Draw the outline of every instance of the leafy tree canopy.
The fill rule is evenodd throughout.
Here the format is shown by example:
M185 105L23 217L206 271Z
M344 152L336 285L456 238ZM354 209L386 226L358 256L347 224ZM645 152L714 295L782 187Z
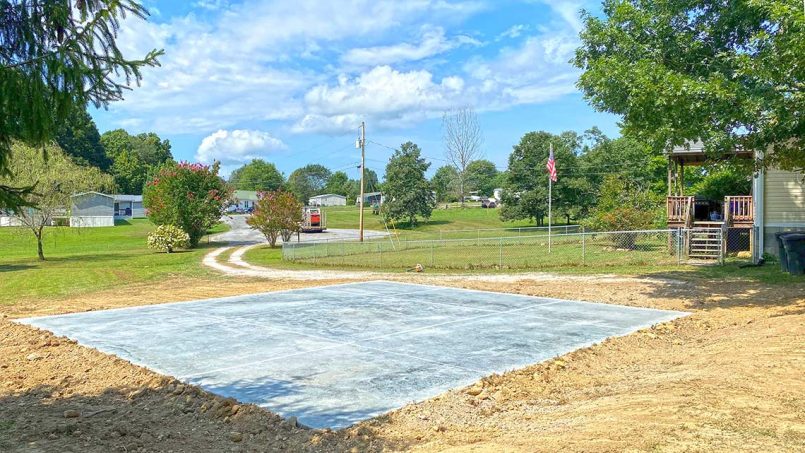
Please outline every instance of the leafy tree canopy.
M445 165L437 169L431 180L431 182L433 189L436 193L436 201L457 201L459 189L458 186L458 173L455 167L451 165Z
M431 216L434 203L431 184L425 177L425 173L430 165L421 155L421 150L417 145L410 141L401 145L400 149L395 151L386 167L386 180L384 187L385 202L384 207L385 214L392 219L407 221L408 225L416 225L418 216L427 219Z
M348 175L342 171L337 171L332 174L328 180L325 188L325 192L347 196L350 190L350 183Z
M280 190L261 193L253 213L246 221L252 228L261 232L266 238L271 248L275 247L277 239L281 236L284 242L290 240L292 233L299 231L300 225L303 220L303 205L289 192Z
M579 203L580 186L583 182L578 172L578 159L577 154L580 150L581 142L580 137L575 132L564 132L559 135L542 131L526 133L510 154L502 207L500 214L503 220L534 219L541 225L548 209L548 179L546 165L552 143L559 179L552 187L553 207L558 211L576 209Z
M170 161L161 166L155 176L147 183L143 195L143 203L148 217L155 225L176 225L189 235L189 245L195 248L206 231L217 223L231 199L231 189L218 175L219 163L209 166L196 163L192 164L185 162L178 163Z
M112 164L109 170L115 179L118 191L130 194L141 194L145 183L149 177L161 165L172 160L171 147L169 140L162 140L156 133L143 133L136 135L131 135L123 129L117 129L103 133L101 137L101 142Z
M687 140L703 140L708 152L716 154L736 149L774 150L763 163L789 169L805 169L805 118L805 13L800 0L744 0L723 2L679 0L604 0L602 18L584 14L585 27L581 34L582 45L576 52L575 65L584 70L578 83L585 96L596 109L621 115L624 134L641 140L656 150L682 144Z
M274 164L260 159L254 159L249 163L244 165L232 172L229 179L230 184L238 190L265 191L274 191L280 189L285 182L283 174L279 172Z
M18 184L35 187L33 191L25 195L24 201L26 205L35 207L25 207L17 208L16 213L22 224L33 233L37 241L37 253L40 260L45 260L42 239L44 227L49 226L56 215L65 215L65 209L71 206L71 198L73 194L90 191L106 191L113 187L112 177L103 173L97 168L78 165L55 144L47 145L45 154L41 150L15 141L12 145L12 157L8 168L14 176L0 176L0 184Z
M74 110L63 123L59 124L56 133L55 140L67 155L71 156L76 163L97 167L104 171L108 170L111 165L111 161L106 154L97 128L92 118L86 110Z
M300 202L307 203L310 197L323 193L323 191L331 175L330 170L319 164L310 164L296 170L290 174L287 184L289 189Z
M36 147L45 146L56 137L59 125L77 110L84 110L89 102L99 107L122 98L123 92L140 79L142 67L157 65L161 51L152 50L139 60L130 60L124 57L116 41L121 19L128 15L144 18L149 14L138 2L131 0L104 0L82 1L58 0L18 0L0 2L0 109L0 174L8 176L12 140L18 140ZM15 207L24 202L19 191L3 185L0 189L0 207Z
M468 191L478 191L481 196L491 196L494 189L496 188L498 171L494 164L490 161L486 160L475 160L467 166L465 177L465 186Z

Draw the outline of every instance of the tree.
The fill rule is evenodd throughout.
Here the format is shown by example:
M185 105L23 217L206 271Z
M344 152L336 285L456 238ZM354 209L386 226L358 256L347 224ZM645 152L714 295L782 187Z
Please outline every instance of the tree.
M330 177L327 182L325 189L326 192L329 193L337 194L346 196L350 189L350 183L348 175L342 171L335 171Z
M151 50L140 60L127 60L119 49L116 40L121 18L130 15L146 19L148 13L138 2L131 0L96 0L92 1L44 0L0 2L0 125L0 176L10 176L9 170L13 140L18 140L35 147L46 147L56 137L58 126L76 111L84 110L89 102L99 107L123 98L123 91L141 80L141 68L156 65L162 51ZM24 203L31 191L3 184L0 188L0 207L13 208Z
M122 151L115 159L110 171L114 178L116 187L119 192L126 194L141 194L148 178L151 167L144 163L134 151Z
M283 241L288 241L293 233L299 231L300 225L303 220L303 205L289 192L279 190L259 194L259 199L252 214L246 221L252 228L261 232L266 238L270 246L275 248L278 237L282 235Z
M722 154L738 148L768 151L761 164L796 170L805 168L805 122L802 115L805 105L805 18L802 2L790 0L749 0L718 2L688 1L604 0L602 18L584 13L585 27L581 34L582 45L576 52L574 64L584 70L578 83L586 98L597 110L622 115L623 134L642 140L656 150L682 144L687 140L703 140L707 153Z
M376 192L381 191L381 188L377 174L373 169L366 168L364 173L365 187L365 192ZM354 180L350 179L347 186L347 203L351 205L355 203L355 200L360 196L360 180L356 179Z
M546 165L551 143L553 146L559 180L553 184L552 193L554 207L568 218L576 207L578 191L582 176L574 173L578 171L577 155L580 145L580 138L575 132L564 132L558 136L543 131L526 133L510 154L502 207L500 214L502 220L533 219L541 226L548 209L548 180Z
M77 165L57 145L48 145L44 154L41 149L15 142L11 148L13 155L8 168L13 176L13 183L28 186L35 186L34 191L25 195L24 202L27 207L16 207L15 213L23 225L33 233L37 242L37 254L40 261L45 259L42 240L45 227L50 225L55 217L71 205L71 196L77 193L95 190L102 191L111 188L113 184L111 177L102 173L98 168ZM0 183L12 183L11 176L0 177Z
M447 160L457 169L459 196L463 207L465 193L466 171L471 162L480 157L480 149L483 139L482 132L476 115L473 109L467 107L446 112L443 116L442 127L443 139Z
M747 194L751 194L752 184L752 168L737 161L728 161L724 162L720 162L707 166L703 166L696 169L702 174L694 184L690 192L710 200L723 200L725 196Z
M431 184L436 194L436 201L453 201L457 200L457 196L458 190L457 186L458 182L458 174L455 168L451 165L445 165L439 168L438 168L431 180Z
M486 160L476 160L467 165L465 180L465 187L470 191L477 191L480 195L487 196L491 196L494 189L496 188L498 171L494 164L490 161Z
M154 178L147 183L143 195L143 203L148 217L155 225L174 225L179 227L189 235L191 247L196 247L206 231L218 222L231 198L231 190L218 175L219 165L208 166L196 163L192 164L186 162L176 163L171 161L160 167Z
M330 170L323 166L318 164L310 164L296 170L289 175L288 182L288 186L290 190L299 201L306 204L311 197L322 193L331 175Z
M106 154L97 128L92 118L86 110L75 110L63 123L59 124L55 136L55 140L66 154L72 157L76 163L97 167L106 172L111 165L111 161Z
M626 231L647 229L654 226L659 215L658 209L661 205L659 197L646 190L635 183L614 175L610 175L604 178L597 204L586 223L587 227L595 231ZM616 246L621 248L634 249L637 233L621 233L614 236Z
M244 165L232 172L229 179L229 183L235 188L239 190L262 191L274 191L280 189L285 182L284 177L277 169L275 165L260 159L254 159L249 163Z
M117 129L103 133L100 139L109 159L113 162L109 170L115 178L117 187L120 192L131 194L141 194L145 183L150 175L154 173L158 167L164 163L172 160L170 141L160 139L156 133L143 133L136 135L131 135L123 129Z
M431 185L424 175L430 165L421 155L420 147L410 141L403 144L400 149L395 151L386 167L386 180L384 187L385 202L383 207L386 215L390 218L396 220L405 219L410 226L416 225L418 216L427 219L431 216L434 203Z
M170 141L166 139L161 139L156 133L150 132L142 133L132 137L132 148L139 158L148 165L153 166L158 166L167 161L172 159L171 146Z

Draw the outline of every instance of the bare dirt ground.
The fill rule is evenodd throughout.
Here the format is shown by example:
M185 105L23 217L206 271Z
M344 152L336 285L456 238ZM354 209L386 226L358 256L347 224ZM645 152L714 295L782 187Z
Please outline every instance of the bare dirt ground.
M489 280L451 276L439 283L471 288L692 311L691 316L573 352L555 360L487 378L468 388L458 389L338 432L305 429L255 406L238 404L42 331L9 322L15 317L136 305L282 289L334 282L231 278L212 281L177 280L69 299L32 302L4 308L0 325L0 451L98 451L371 451L394 450L445 451L803 451L805 434L805 284L777 286L742 281L664 280L555 277ZM438 283L429 276L401 275L394 278L415 282Z

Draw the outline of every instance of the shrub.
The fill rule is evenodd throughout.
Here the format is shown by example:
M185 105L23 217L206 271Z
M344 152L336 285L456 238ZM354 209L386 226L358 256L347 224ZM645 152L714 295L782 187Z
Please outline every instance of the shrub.
M156 229L148 235L147 242L149 247L153 249L162 250L170 254L175 248L185 248L189 246L190 240L190 236L179 227L172 225L159 225Z
M643 190L622 178L615 176L607 176L602 185L597 205L592 212L592 216L584 222L586 227L594 231L621 231L642 230L652 228L655 224L658 209L660 205L657 199L649 191ZM614 236L614 244L617 248L632 249L636 247L637 233L623 233Z
M219 164L209 165L169 162L161 167L154 178L147 183L143 195L143 201L149 220L158 225L176 225L189 235L189 247L195 247L207 230L218 222L230 200L232 191L218 175Z
M259 231L265 236L270 246L275 247L277 239L281 234L284 241L288 241L293 233L298 231L303 218L302 206L290 192L279 191L263 192L258 194L259 198L252 214L247 220L247 224Z

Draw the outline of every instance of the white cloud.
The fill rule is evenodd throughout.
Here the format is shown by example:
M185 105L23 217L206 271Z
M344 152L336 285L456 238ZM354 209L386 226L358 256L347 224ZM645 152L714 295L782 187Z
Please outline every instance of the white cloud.
M310 113L294 125L293 130L297 132L335 132L339 130L345 131L357 128L359 118L371 118L388 124L392 121L411 121L412 114L424 117L432 112L445 110L459 101L465 83L460 77L450 76L436 82L430 72L425 70L416 70L401 72L384 65L376 67L352 79L344 75L340 76L336 85L322 84L314 87L304 96L306 109Z
M476 1L431 1L427 0L334 2L319 0L247 0L241 4L211 0L201 0L205 6L226 8L222 13L206 18L191 14L161 23L147 22L134 18L125 21L118 40L126 57L139 58L152 48L165 48L166 54L161 59L162 67L145 70L142 86L126 94L126 101L110 106L116 118L140 118L144 129L167 133L204 133L220 128L232 128L246 121L263 120L280 120L297 121L305 116L303 96L309 89L330 79L327 67L316 68L303 65L300 58L314 58L317 53L339 49L344 44L363 37L376 38L394 29L421 24L426 20L456 22L483 7ZM428 37L428 45L440 47L437 33Z
M439 27L424 26L418 44L402 43L386 46L381 46L351 49L342 56L342 62L349 65L358 66L372 66L420 60L428 58L451 50L463 44L479 45L479 41L467 36L459 36L453 39L448 39L443 28Z
M494 37L462 34L457 24L486 7L482 2L433 0L332 2L321 0L245 0L241 3L219 0L198 0L196 6L219 9L217 14L203 13L171 18L160 23L129 19L124 22L118 41L126 57L137 58L153 48L165 48L162 67L145 70L142 86L126 94L126 100L109 106L117 123L143 132L210 134L199 149L198 158L248 160L249 154L216 154L214 144L232 138L242 125L271 121L298 133L343 133L355 129L362 118L372 122L372 127L402 128L458 105L474 105L478 110L499 109L518 104L544 102L574 91L578 72L567 63L578 43L575 14L581 1L532 0L548 5L553 13L547 25L514 25L497 37L521 38L515 47L492 48ZM406 30L419 30L410 42L399 39ZM482 56L469 56L483 45Z
M517 24L512 26L503 32L498 35L497 40L505 38L511 38L511 39L519 37L523 32L528 30L528 25L521 24Z
M218 161L225 165L245 163L257 158L263 158L270 153L287 149L284 143L267 132L256 130L225 130L221 129L204 138L198 148L194 158L200 162L208 164Z
M478 90L478 102L490 109L500 109L511 105L546 102L576 91L575 84L579 71L569 63L578 44L578 40L573 33L566 32L557 34L546 34L529 37L517 47L508 47L501 49L495 57L487 60L476 58L469 61L464 68L470 76Z

